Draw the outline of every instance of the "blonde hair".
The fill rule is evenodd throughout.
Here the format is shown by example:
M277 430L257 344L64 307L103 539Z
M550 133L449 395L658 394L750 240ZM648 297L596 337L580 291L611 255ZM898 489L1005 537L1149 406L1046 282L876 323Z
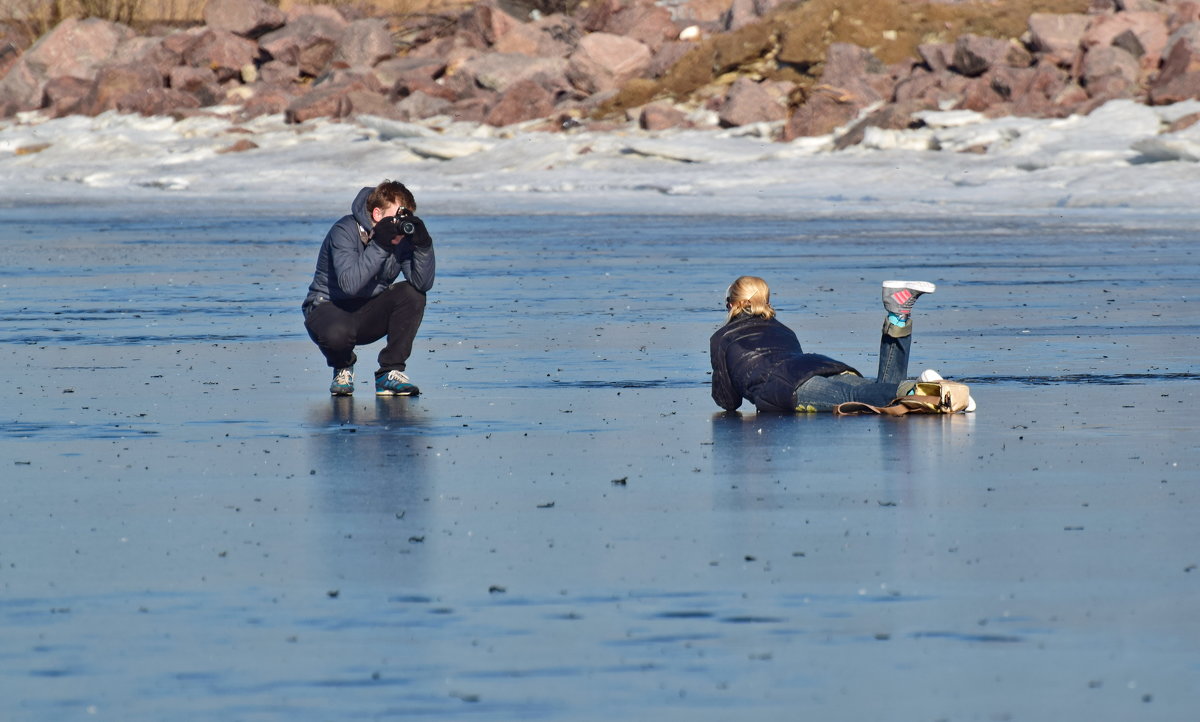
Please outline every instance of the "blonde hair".
M752 276L741 276L729 286L726 299L729 310L727 322L731 321L739 315L745 313L767 319L775 317L775 311L770 304L770 292L767 282L761 278Z

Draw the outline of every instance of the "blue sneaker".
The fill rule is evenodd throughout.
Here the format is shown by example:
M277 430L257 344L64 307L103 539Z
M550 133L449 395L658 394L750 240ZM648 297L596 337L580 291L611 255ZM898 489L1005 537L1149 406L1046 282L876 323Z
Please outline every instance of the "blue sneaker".
M354 381L353 367L345 367L335 369L333 379L329 389L332 396L352 396L354 389L353 385Z
M393 370L384 375L376 377L376 396L414 396L420 393L418 387L411 383L405 373L397 370Z

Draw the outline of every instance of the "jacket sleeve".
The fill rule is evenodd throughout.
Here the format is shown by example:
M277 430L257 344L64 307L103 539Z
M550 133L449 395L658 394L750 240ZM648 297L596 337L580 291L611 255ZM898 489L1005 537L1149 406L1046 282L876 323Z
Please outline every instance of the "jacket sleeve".
M426 292L431 289L434 284L435 274L435 255L433 247L412 247L411 254L405 254L405 258L401 262L401 270L405 278L413 287L422 292Z
M343 223L337 223L330 229L332 274L336 279L339 289L352 296L358 296L371 287L390 253L372 242L360 251L362 242L356 233L351 233Z
M742 397L733 386L727 365L725 350L722 343L722 336L719 332L710 339L710 353L712 369L711 394L713 399L719 406L727 411L733 411L740 407L742 401Z

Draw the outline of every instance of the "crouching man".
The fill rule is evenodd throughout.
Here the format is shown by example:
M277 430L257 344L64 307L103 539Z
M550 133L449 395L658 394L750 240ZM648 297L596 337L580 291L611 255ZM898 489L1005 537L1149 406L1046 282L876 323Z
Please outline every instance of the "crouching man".
M404 372L426 306L426 292L434 285L435 259L432 238L416 214L416 202L410 191L400 182L386 180L374 188L363 188L352 203L351 212L334 223L321 245L312 282L302 306L306 330L334 371L330 391L333 396L350 396L354 389L355 347L387 338L386 346L379 353L375 381L377 396L414 396L420 392ZM402 273L403 281L395 282Z

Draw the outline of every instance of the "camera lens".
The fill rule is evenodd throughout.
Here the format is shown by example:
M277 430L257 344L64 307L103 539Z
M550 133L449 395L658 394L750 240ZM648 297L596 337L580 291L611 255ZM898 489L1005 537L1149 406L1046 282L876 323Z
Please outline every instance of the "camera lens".
M406 220L399 220L398 226L401 233L405 235L410 235L414 233L416 227L413 222Z

